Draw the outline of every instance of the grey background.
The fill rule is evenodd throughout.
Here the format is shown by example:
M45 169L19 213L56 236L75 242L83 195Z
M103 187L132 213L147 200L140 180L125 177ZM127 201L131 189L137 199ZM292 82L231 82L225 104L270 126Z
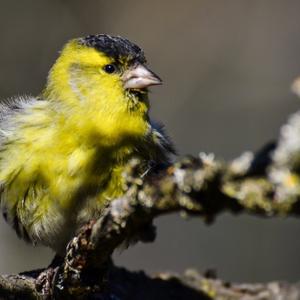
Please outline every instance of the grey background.
M289 114L297 110L300 102L290 91L290 85L294 78L300 74L300 1L258 0L207 0L131 1L113 0L107 1L47 0L0 0L0 98L23 94L38 94L44 85L48 70L58 54L59 50L68 39L92 33L106 33L122 35L134 41L145 49L151 68L163 78L165 83L162 87L152 88L152 115L158 120L163 120L180 153L197 155L199 151L214 152L219 158L230 159L247 150L254 150L277 136L279 128ZM297 219L275 220L264 220L253 217L222 215L213 226L207 227L199 219L181 220L177 215L157 219L158 237L154 244L138 245L115 255L117 263L133 269L144 269L148 271L170 270L179 271L192 266L202 270L212 266L217 269L219 275L228 280L257 281L280 279L295 281L300 278L299 239L300 223ZM1 219L0 228L0 273L18 272L47 265L52 255L51 251L41 247L34 248L17 239L14 233Z

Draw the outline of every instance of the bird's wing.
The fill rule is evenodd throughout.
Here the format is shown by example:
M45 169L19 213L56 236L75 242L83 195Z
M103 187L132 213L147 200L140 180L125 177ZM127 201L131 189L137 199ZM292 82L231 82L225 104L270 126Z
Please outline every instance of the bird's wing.
M147 165L145 173L151 172L155 172L168 166L169 166L173 159L173 157L176 153L174 146L170 139L165 132L162 124L151 121L150 124L150 128L144 142L137 146L138 156L142 157L146 162Z
M174 145L170 138L167 134L165 130L164 125L158 122L154 122L152 119L150 122L152 130L152 136L153 134L154 143L165 152L169 156L176 155L176 150Z

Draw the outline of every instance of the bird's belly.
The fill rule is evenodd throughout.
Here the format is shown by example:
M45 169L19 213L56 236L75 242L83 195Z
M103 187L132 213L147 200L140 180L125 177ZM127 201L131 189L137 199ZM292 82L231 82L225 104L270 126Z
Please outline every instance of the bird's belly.
M99 176L89 176L89 180L85 181L82 181L81 185L71 187L70 182L68 186L70 190L66 192L65 196L61 195L63 200L61 205L53 205L46 213L42 213L43 217L39 221L34 223L34 228L30 231L34 233L34 239L38 238L37 242L50 247L58 253L63 254L66 246L69 241L78 231L83 225L93 219L98 219L106 205L113 199L123 194L123 180L121 174L123 168L119 167L107 173L107 177Z
M131 156L132 151L125 147L118 147L111 149L88 148L83 145L74 145L71 152L68 147L64 148L57 142L48 152L37 149L32 153L22 144L18 145L19 149L12 151L8 149L4 166L0 164L0 182L4 183L0 201L2 210L7 217L8 222L13 226L19 236L32 242L48 246L60 253L64 250L67 243L83 224L94 218L99 218L104 207L111 200L121 195L123 183L122 172L125 164ZM27 153L23 158L18 153Z

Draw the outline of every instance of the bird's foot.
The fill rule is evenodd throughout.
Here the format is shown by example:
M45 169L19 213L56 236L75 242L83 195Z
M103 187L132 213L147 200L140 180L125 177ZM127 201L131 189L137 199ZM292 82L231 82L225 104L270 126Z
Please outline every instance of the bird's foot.
M56 275L59 269L59 267L54 267L56 268L50 267L49 268L42 272L40 274L37 278L36 281L36 290L40 293L43 298L41 299L49 300L47 299L52 299L53 289L54 284Z

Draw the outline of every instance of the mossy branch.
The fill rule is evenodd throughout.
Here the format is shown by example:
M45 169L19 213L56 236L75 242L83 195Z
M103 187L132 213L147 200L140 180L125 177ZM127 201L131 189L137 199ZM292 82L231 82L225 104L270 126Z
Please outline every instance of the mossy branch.
M137 289L139 280L150 281L157 289L157 295L160 295L160 285L155 285L157 279L151 279L143 275L138 275L117 269L112 265L111 255L116 248L123 244L128 244L138 240L153 241L155 236L151 220L159 215L175 212L202 217L207 223L211 223L220 212L227 211L235 213L249 213L264 217L277 216L300 215L300 113L295 113L282 128L278 142L269 144L256 154L245 153L230 163L215 160L212 154L207 155L202 153L197 157L185 157L160 172L151 172L145 177L140 177L140 161L134 160L128 164L124 176L126 183L124 187L124 196L111 202L103 212L102 217L85 225L75 238L71 240L67 248L65 257L60 259L38 275L30 273L26 275L0 278L0 296L10 295L10 299L18 299L20 290L30 299L57 299L80 298L84 299L93 294L96 299L110 299L111 295L118 295L117 285L125 287L126 280L118 282L121 273L136 282ZM276 284L276 294L273 290L274 285L231 285L215 279L208 279L194 274L194 282L198 283L192 287L199 299L220 299L226 290L226 299L239 299L249 294L250 299L276 299L275 294L281 296L285 293L299 296L300 287ZM187 292L192 288L185 276L176 279ZM165 274L163 280L172 287L173 277ZM122 299L137 299L125 292Z

